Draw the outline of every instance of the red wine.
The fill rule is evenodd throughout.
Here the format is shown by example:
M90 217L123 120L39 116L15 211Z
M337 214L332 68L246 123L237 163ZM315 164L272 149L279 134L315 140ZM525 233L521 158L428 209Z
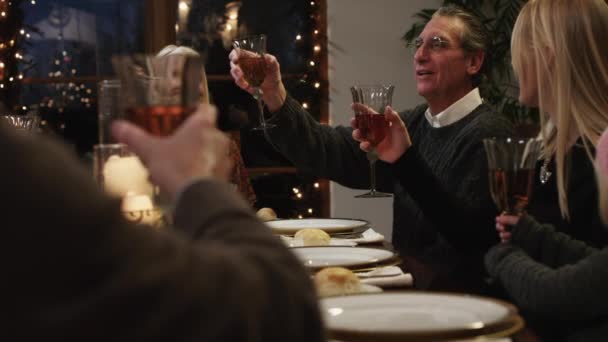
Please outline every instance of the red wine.
M185 120L187 116L194 112L195 108L188 108L178 105L160 105L156 106L146 106L127 108L127 119L145 129L150 133L157 136L167 136L173 133L181 123Z
M510 170L495 169L489 171L490 189L493 199L499 210L512 214L520 213L524 210L528 203L532 192L534 169L522 169L514 171Z
M384 114L356 114L357 125L364 139L368 140L371 144L375 146L381 142L385 138L389 125L386 119Z
M266 66L265 61L263 57L240 57L239 60L239 64L244 74L245 79L251 86L255 87L259 87L262 83L265 77L266 71Z

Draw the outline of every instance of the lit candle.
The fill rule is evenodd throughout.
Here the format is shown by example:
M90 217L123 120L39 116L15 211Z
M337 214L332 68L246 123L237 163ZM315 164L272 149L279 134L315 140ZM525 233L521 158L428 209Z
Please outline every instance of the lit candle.
M138 195L133 193L129 193L123 198L122 205L122 210L126 212L151 210L155 208L154 207L150 196L146 195Z
M162 215L160 211L155 209L150 196L146 195L138 195L133 193L129 193L123 198L122 205L122 211L124 212L127 219L138 222L155 226Z
M152 199L154 191L154 187L148 180L148 172L139 159L135 156L129 156L121 157L117 155L112 155L105 163L103 169L103 177L105 190L109 193L122 198L122 210L128 220L146 224L155 225L162 216L162 214L154 206Z
M118 156L111 156L106 162L103 169L103 178L106 191L120 197L124 197L129 194L134 194L152 196L154 190L153 186L148 180L148 172L139 159L135 156L120 157Z

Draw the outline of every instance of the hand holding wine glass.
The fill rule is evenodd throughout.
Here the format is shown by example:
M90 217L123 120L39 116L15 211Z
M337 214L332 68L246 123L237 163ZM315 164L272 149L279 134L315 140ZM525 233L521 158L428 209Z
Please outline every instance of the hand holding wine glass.
M117 141L128 145L129 149L138 155L150 173L151 180L156 184L173 199L189 184L198 179L215 179L227 182L233 162L228 156L229 140L224 133L217 129L216 124L217 110L211 105L200 105L194 113L188 117L182 125L170 137L158 137L128 121L116 120L112 125L112 132Z
M257 102L258 105L260 125L253 128L255 130L271 128L275 126L266 122L264 116L264 108L263 97L264 93L261 87L267 76L268 69L265 56L266 52L266 35L258 35L237 39L233 41L233 46L237 53L231 53L231 73L236 80L238 78L237 83L240 87L249 91ZM238 61L238 69L232 65ZM234 55L236 55L235 61L232 60Z
M533 179L536 163L539 157L542 145L541 141L531 138L526 139L509 137L510 138L491 138L483 140L488 163L488 173L491 195L497 207L502 213L498 219L496 227L503 242L511 238L506 226L511 222L517 223L519 215L523 213L532 195Z
M409 148L412 144L407 128L397 112L393 110L390 106L387 106L384 114L389 126L384 139L375 145L377 154L380 160L390 163L396 162ZM358 127L356 118L351 119L351 125L354 130L352 134L354 140L360 142L360 148L366 152L370 152L374 146L373 142L368 141L367 138ZM352 107L355 112L365 110L364 105L355 102Z
M284 104L287 94L282 79L279 62L277 61L276 57L269 53L265 53L264 57L266 64L266 76L260 86L263 95L264 103L270 112L274 112L280 109ZM255 89L248 83L240 66L239 61L242 56L254 55L249 51L241 49L233 49L229 55L230 65L231 69L230 72L237 86L253 95Z
M370 166L370 192L355 197L359 198L390 197L390 194L379 192L376 189L375 165L378 158L377 147L384 139L387 133L389 127L389 123L385 117L386 108L391 105L394 86L390 85L365 85L351 87L351 92L353 97L356 125L358 129L357 137L370 143L363 147L369 147L367 154Z
M508 226L515 226L519 222L520 216L502 214L496 218L496 229L498 232L501 242L506 243L510 242L512 234L509 230Z

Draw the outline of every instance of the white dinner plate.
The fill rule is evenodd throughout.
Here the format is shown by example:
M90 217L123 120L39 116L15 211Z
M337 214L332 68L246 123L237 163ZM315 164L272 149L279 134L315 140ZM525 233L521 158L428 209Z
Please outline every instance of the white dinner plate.
M493 337L509 336L523 328L523 320L512 305L501 301L482 297L444 293L404 292L406 293L386 293L324 298L320 302L323 315L331 337L338 340L361 341L413 340L420 341L473 338L478 336Z
M320 218L306 218L304 219L282 219L267 221L266 223L273 231L275 233L279 234L292 235L299 230L307 228L315 228L323 230L329 234L341 232L348 232L365 229L369 225L368 221L356 219L346 219L332 218L328 219Z
M347 246L352 247L357 246L357 242L345 239L330 238L328 246ZM280 235L281 240L285 242L288 247L304 247L303 239L296 239L290 236ZM321 246L326 246L324 245L318 245Z
M371 248L359 247L326 246L320 247L296 247L291 249L296 255L307 267L315 269L319 268L336 266L347 267L352 267L378 263L388 260L396 256L394 253L388 250Z
M382 288L378 287L379 286L368 284L361 284L361 293L379 293L383 292Z

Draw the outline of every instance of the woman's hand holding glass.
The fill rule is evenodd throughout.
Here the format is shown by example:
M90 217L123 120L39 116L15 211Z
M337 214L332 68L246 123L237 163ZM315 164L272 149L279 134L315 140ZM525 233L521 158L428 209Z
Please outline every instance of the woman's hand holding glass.
M520 216L512 215L502 214L496 217L496 229L498 232L501 242L506 243L510 242L512 236L509 226L515 226L519 222Z
M397 112L393 110L391 106L387 106L384 114L386 119L389 123L389 128L384 139L375 146L379 159L389 163L394 163L411 147L412 143L407 128ZM366 152L370 152L373 147L372 143L366 140L358 126L356 118L351 118L351 126L353 129L352 136L354 140L358 141L361 149ZM351 106L355 112L359 112L371 109L359 103L355 103Z

